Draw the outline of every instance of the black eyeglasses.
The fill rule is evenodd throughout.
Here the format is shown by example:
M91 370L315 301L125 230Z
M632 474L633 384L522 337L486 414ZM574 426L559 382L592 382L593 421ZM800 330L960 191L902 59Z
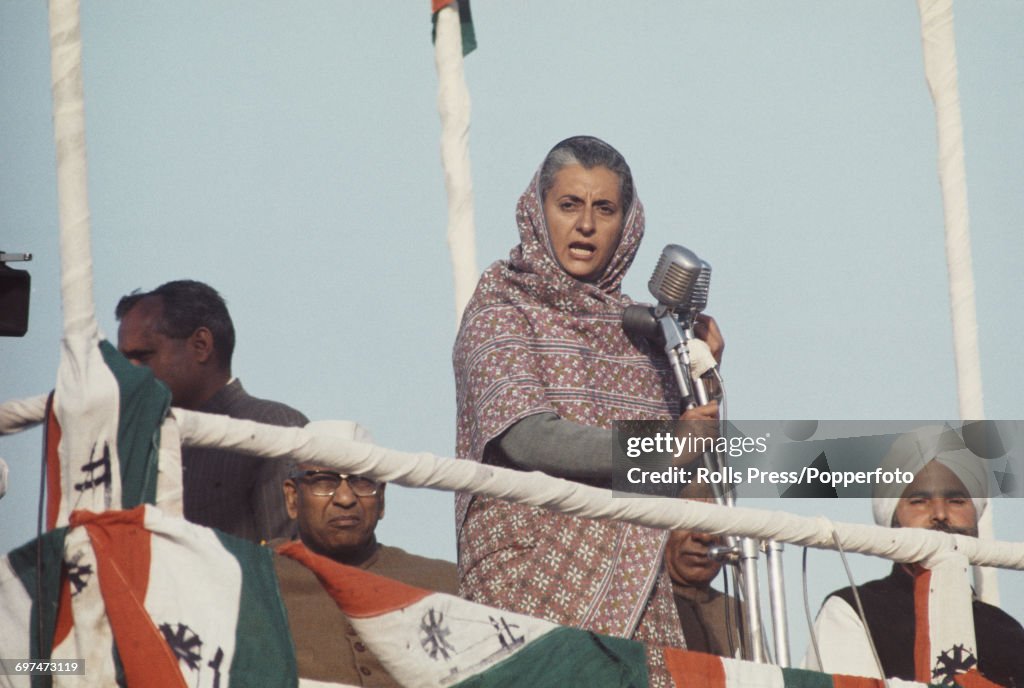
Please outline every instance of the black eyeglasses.
M359 497L367 497L376 495L379 490L380 483L372 479L356 475L346 475L328 471L307 470L293 473L291 478L300 480L309 487L312 494L318 496L333 496L340 486L342 481L346 481L353 494Z

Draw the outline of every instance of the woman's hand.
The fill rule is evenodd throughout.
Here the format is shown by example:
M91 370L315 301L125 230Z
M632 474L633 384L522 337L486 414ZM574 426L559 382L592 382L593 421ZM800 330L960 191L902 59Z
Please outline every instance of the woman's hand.
M719 418L719 409L717 400L712 400L707 404L691 408L684 411L679 420L684 421L717 421Z
M696 336L707 343L715 360L721 364L725 343L720 330L714 318L706 314L701 313L696 316L693 329Z
M719 414L718 402L713 400L707 404L688 409L680 416L675 433L677 437L684 438L688 437L695 439L706 438L713 441L718 438ZM675 456L673 462L674 466L686 466L704 452L693 450L680 453ZM695 446L690 439L690 446Z

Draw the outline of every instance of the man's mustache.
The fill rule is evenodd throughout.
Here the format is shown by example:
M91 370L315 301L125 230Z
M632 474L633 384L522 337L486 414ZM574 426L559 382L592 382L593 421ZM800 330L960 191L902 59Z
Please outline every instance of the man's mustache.
M932 524L929 529L952 534L956 534L968 536L977 537L977 533L975 529L971 528L956 527L944 521L939 521Z

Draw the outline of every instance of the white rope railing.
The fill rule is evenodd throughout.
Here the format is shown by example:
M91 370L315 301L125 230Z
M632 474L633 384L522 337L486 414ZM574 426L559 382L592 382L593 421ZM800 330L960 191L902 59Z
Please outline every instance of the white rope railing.
M43 422L45 415L46 404L48 395L40 395L31 398L10 400L0 404L0 436L12 434L27 430Z
M938 172L943 202L946 253L954 350L960 418L964 420L979 420L985 417L984 413L970 236L962 122L958 85L958 77L952 0L917 0L921 25L922 47L926 78L935 109L938 151ZM975 569L975 584L980 598L992 604L998 604L998 590L995 572ZM994 538L993 509L988 509L978 523L981 538Z
M437 13L435 48L435 63L438 76L438 108L442 125L441 144L441 155L448 201L448 219L447 240L452 263L456 320L456 329L460 324L463 310L474 292L479 274L476 263L473 193L469 152L470 98L464 75L460 17L457 4L453 2Z
M822 517L803 517L777 511L722 506L682 500L659 498L615 498L611 491L564 480L538 472L525 472L422 453L410 453L313 433L300 428L285 428L175 408L172 412L178 423L183 445L222 448L269 458L291 459L325 466L346 473L355 473L406 486L466 492L546 508L581 517L611 519L662 529L693 529L718 534L768 539L824 549L834 549L833 532L845 550L878 556L901 562L927 562L930 558L953 550L963 553L972 563L1024 570L1024 543L997 542L921 529L899 529L832 522Z
M226 449L263 457L313 463L406 486L465 492L542 507L582 517L620 520L653 528L699 530L718 534L768 539L823 549L834 549L833 530L845 550L906 562L919 562L953 549L966 555L972 564L1024 570L1024 543L999 542L920 529L896 529L860 524L834 523L823 517L804 517L783 512L737 507L730 508L681 500L653 498L615 498L611 491L552 477L539 472L524 472L438 456L425 452L411 453L317 434L303 429L282 427L174 408L182 445ZM6 408L20 401L0 405L0 419Z

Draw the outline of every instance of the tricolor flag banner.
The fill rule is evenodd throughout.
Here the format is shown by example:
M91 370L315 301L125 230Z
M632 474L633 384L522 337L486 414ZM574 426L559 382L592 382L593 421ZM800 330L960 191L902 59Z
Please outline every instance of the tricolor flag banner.
M156 381L149 369L132 365L107 341L90 340L82 344L65 343L65 347L80 346L84 351L63 355L46 431L47 477L47 527L52 528L68 524L71 512L75 510L103 511L109 509L132 508L143 503L158 503L173 512L180 509L181 487L180 452L161 445L160 429L170 406L170 393L164 385Z
M432 0L432 42L436 42L437 15L440 10L450 5L455 5L455 10L459 13L462 43L462 53L464 57L476 49L477 45L471 14L469 0Z
M297 680L292 644L269 549L166 515L148 504L129 511L73 512L70 529L56 529L0 559L0 656L58 660L85 659L86 674L54 676L53 686L123 686L153 688L269 686L320 688L329 684ZM519 686L534 688L674 685L718 688L876 688L924 684L833 675L728 659L672 648L661 648L563 626L405 585L313 554L299 542L290 542L277 550L311 569L363 639L401 685L450 687ZM0 675L0 686L35 688L50 685L48 676ZM993 685L973 670L952 679L964 688L989 688Z
M724 658L712 655L669 648L664 648L666 664L676 687L695 686L710 688L721 688L742 686L764 688L884 688L887 684L879 679L827 674L799 669L782 668L777 666ZM888 682L888 687L923 685L891 678Z
M44 535L44 605L36 604L36 543L23 546L6 557L0 570L0 597L5 613L0 619L0 652L2 656L44 659L84 658L86 674L57 677L56 685L109 686L121 684L134 688L232 688L238 686L297 686L297 672L289 630L272 563L272 554L267 548L165 515L149 504L128 511L74 512L66 536L63 529ZM45 612L43 638L54 638L54 651L36 641L35 627L39 607ZM30 686L27 680L6 685Z
M972 600L973 595L968 582L968 560L962 555L954 553L930 564L933 568L916 570L914 574L914 612L915 616L914 661L915 678L920 681L947 684L956 676L977 667L977 648Z
M404 686L451 686L461 688L473 686L514 685L535 688L571 686L648 686L645 646L637 642L594 634L474 603L450 595L433 593L337 563L309 551L301 543L291 542L278 549L278 553L293 558L313 570L359 634L396 680Z
M0 658L50 658L52 649L61 587L61 569L66 529L60 528L12 551L0 559ZM0 687L34 688L43 685L42 677L0 674Z
M547 687L582 686L643 688L659 684L662 676L678 688L891 688L926 685L894 679L884 681L869 678L834 675L725 658L673 648L650 647L634 641L610 637L480 605L445 594L426 591L352 567L343 566L309 551L301 543L293 542L280 547L277 552L310 567L374 653L402 686L459 688L497 686ZM992 687L976 671L954 677L957 684L969 688Z
M150 504L127 511L73 514L72 525L84 528L96 558L98 583L128 686L231 688L235 686L297 686L295 661L283 605L280 598L269 549L164 514Z

